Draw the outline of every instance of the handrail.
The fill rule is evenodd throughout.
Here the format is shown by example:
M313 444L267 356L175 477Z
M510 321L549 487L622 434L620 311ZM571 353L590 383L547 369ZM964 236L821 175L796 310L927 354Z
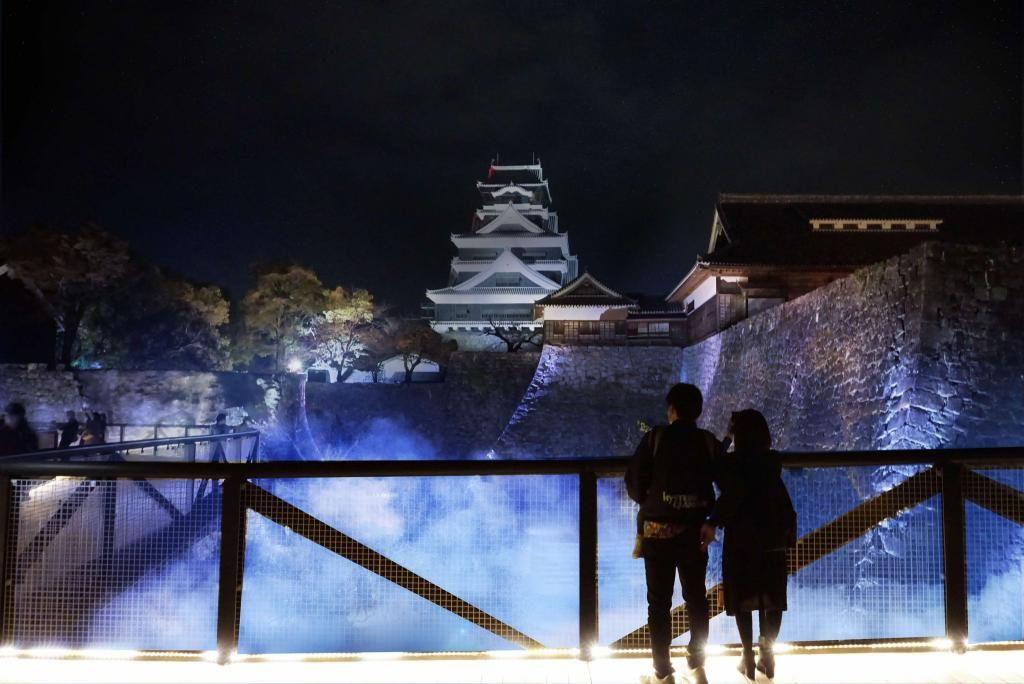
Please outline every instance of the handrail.
M628 464L626 457L609 457L586 459L504 460L440 460L265 461L258 463L126 462L89 462L41 460L53 458L53 452L44 451L10 457L0 462L0 473L12 476L59 475L105 478L125 477L200 478L274 478L445 476L597 474L615 474L624 472ZM951 463L1005 465L1024 464L1024 447L875 451L871 452L793 452L779 453L783 466L790 468L927 464L941 465ZM249 432L72 448L62 452L77 455L108 452L129 443L132 449L236 437L258 435L256 431Z
M259 431L254 429L238 432L176 437L96 444L58 449L48 449L0 457L0 470L11 464L27 463L59 465L69 459L127 451L200 443L223 441L244 437L259 437Z
M347 461L284 461L253 463L127 461L72 461L52 459L199 442L222 441L260 435L255 431L100 445L26 454L0 463L0 579L6 580L11 567L7 554L20 548L11 524L12 480L19 477L73 476L86 478L51 517L53 524L37 537L44 545L94 490L116 492L111 481L119 478L147 484L146 478L204 479L202 493L208 481L223 480L209 495L198 495L207 512L218 509L221 538L217 608L217 642L219 657L224 662L237 649L244 569L247 513L253 511L360 565L401 587L432 600L443 595L441 606L520 645L532 645L532 638L521 632L507 633L508 625L471 603L339 530L278 498L251 479L278 478L522 475L576 475L579 489L579 654L587 660L598 640L598 477L620 474L628 464L627 458L536 460ZM781 453L780 458L787 468L872 466L882 464L925 465L901 483L860 502L856 507L802 536L790 564L792 572L836 550L871 527L936 495L941 495L943 582L946 634L956 649L963 649L968 633L964 504L969 500L1018 524L1021 492L984 477L977 469L1024 466L1024 447L851 452ZM7 637L6 622L11 616L7 581L0 581L0 641ZM611 648L632 647L646 639L646 627L642 626L613 643ZM116 499L107 498L104 519L112 530L117 516ZM152 486L145 492L174 517L177 512ZM686 629L685 611L673 611L674 635ZM718 586L708 591L721 609ZM36 553L33 539L22 553Z

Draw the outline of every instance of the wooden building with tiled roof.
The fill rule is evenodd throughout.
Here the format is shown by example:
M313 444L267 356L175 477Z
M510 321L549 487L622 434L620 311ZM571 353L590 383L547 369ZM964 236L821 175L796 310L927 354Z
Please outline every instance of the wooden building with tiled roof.
M963 243L1021 245L1024 238L1024 196L966 196L750 195L724 194L718 197L707 254L701 256L665 300L684 309L688 318L688 343L697 342L748 316L816 289L861 267L901 254L924 241Z

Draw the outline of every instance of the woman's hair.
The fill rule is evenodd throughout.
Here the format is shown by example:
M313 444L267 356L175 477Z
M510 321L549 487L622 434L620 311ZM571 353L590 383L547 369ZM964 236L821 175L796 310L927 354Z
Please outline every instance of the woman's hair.
M771 448L772 442L769 428L766 420L760 412L754 409L746 409L732 413L731 419L732 431L736 451L755 452L767 451Z

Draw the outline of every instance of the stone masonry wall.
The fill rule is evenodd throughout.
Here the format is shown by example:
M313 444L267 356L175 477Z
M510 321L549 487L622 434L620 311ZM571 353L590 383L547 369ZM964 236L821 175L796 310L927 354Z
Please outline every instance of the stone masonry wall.
M203 424L212 422L218 412L229 407L242 407L256 420L266 419L267 407L264 402L264 386L271 377L245 373L219 372L92 370L76 372L83 395L92 409L106 411L110 422L140 424Z
M922 306L921 343L917 355L913 389L904 406L901 434L907 444L930 446L1000 446L1024 444L1024 254L1007 250L929 245L923 250L926 283Z
M532 382L495 448L497 456L509 458L561 458L621 455L631 453L641 434L640 422L659 423L665 420L664 397L668 387L680 378L683 355L681 349L670 347L590 347L545 345Z
M465 352L453 354L446 381L444 437L441 443L443 450L455 456L469 455L480 456L491 449L518 407L535 373L541 352Z
M790 450L874 449L1013 444L1024 442L1021 402L1024 391L1024 342L1016 332L1024 328L1024 287L1021 282L1021 257L1004 250L925 244L904 255L864 269L795 300L752 317L684 351L683 379L698 385L706 396L703 424L722 435L731 411L752 406L766 413L778 448ZM998 286L984 288L985 269Z
M0 368L0 404L4 405L16 401L25 405L32 423L46 423L64 420L64 413L68 410L82 411L85 405L79 386L72 372L48 370L44 364L2 364Z
M242 407L257 420L265 419L267 411L263 384L270 378L242 373L207 373L164 371L124 371L120 370L70 371L49 370L43 365L6 365L0 366L0 402L19 401L26 405L30 421L37 425L63 420L65 410L92 410L105 412L112 423L181 425L212 422L217 412L229 407Z

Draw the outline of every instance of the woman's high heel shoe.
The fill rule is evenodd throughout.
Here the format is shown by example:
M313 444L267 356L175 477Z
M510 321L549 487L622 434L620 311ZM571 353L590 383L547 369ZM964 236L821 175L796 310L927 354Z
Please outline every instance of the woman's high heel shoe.
M769 642L762 640L759 649L760 653L756 668L760 672L769 680L773 680L775 673L775 661L772 646Z
M737 670L744 678L748 682L755 682L756 673L755 660L753 650L744 649L740 661L737 666Z

